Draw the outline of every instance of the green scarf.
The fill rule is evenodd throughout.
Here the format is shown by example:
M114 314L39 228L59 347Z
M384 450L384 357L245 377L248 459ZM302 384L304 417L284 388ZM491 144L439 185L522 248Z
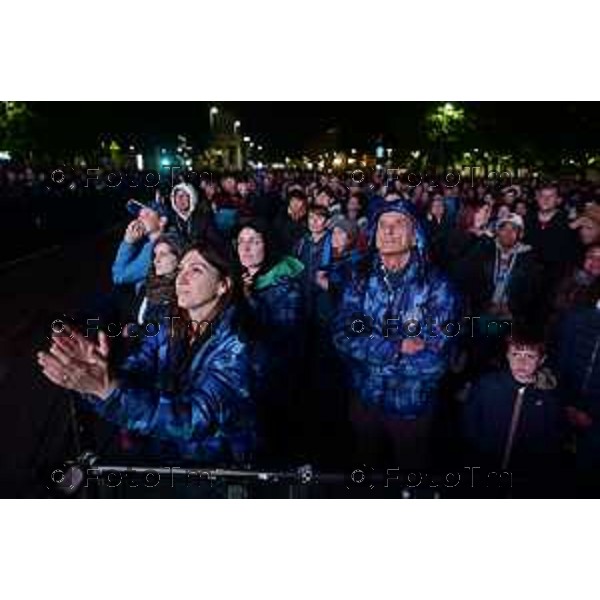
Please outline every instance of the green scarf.
M293 278L300 274L304 269L303 263L297 259L291 256L285 256L285 257L264 274L257 278L254 287L255 290L260 290L274 285L277 281L283 277L288 277Z

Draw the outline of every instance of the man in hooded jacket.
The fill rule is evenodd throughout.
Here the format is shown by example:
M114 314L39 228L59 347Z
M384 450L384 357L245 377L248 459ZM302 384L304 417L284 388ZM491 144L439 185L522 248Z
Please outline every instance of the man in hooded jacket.
M404 199L381 204L371 216L370 236L373 252L364 269L358 269L343 291L339 309L332 322L334 343L344 359L351 378L352 397L350 417L355 434L360 462L384 464L389 468L412 468L426 466L430 458L430 439L438 384L446 369L449 343L458 332L458 297L449 281L426 260L425 236L412 204Z

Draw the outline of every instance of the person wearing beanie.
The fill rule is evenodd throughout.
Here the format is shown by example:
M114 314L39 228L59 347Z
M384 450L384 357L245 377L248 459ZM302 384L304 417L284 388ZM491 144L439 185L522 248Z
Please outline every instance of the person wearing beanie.
M352 395L350 418L356 437L358 453L356 459L369 464L391 464L403 468L416 468L427 465L430 459L431 435L439 381L446 371L451 336L442 332L447 323L459 317L459 300L453 286L437 269L428 263L426 237L412 204L404 199L380 204L372 214L369 228L373 254L366 269L358 269L353 278L345 287L331 326L334 343L345 363ZM447 332L457 335L456 327L452 326Z

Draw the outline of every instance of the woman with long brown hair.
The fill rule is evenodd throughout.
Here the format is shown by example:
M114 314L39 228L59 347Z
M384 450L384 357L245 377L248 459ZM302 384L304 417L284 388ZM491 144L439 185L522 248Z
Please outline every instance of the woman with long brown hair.
M180 316L173 317L171 327L161 327L156 335L143 338L139 347L114 369L109 368L110 351L107 336L100 331L97 344L74 330L69 337L53 336L50 351L38 353L38 361L46 377L59 386L79 392L84 399L88 400L99 415L128 429L146 436L155 442L157 456L174 456L212 464L239 464L251 460L256 444L256 412L253 394L254 388L249 349L236 323L235 278L231 260L224 249L200 244L187 251L180 262L175 285Z

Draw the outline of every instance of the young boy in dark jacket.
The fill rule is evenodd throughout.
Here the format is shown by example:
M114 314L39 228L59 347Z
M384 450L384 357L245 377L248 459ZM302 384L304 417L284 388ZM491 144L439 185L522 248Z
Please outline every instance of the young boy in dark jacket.
M463 412L463 429L468 460L475 466L492 470L509 471L512 475L514 493L537 493L551 484L556 475L560 454L562 435L562 417L557 388L557 382L550 370L544 367L545 351L544 341L534 336L521 333L509 339L506 356L509 365L509 369L488 373L477 380L473 386Z

